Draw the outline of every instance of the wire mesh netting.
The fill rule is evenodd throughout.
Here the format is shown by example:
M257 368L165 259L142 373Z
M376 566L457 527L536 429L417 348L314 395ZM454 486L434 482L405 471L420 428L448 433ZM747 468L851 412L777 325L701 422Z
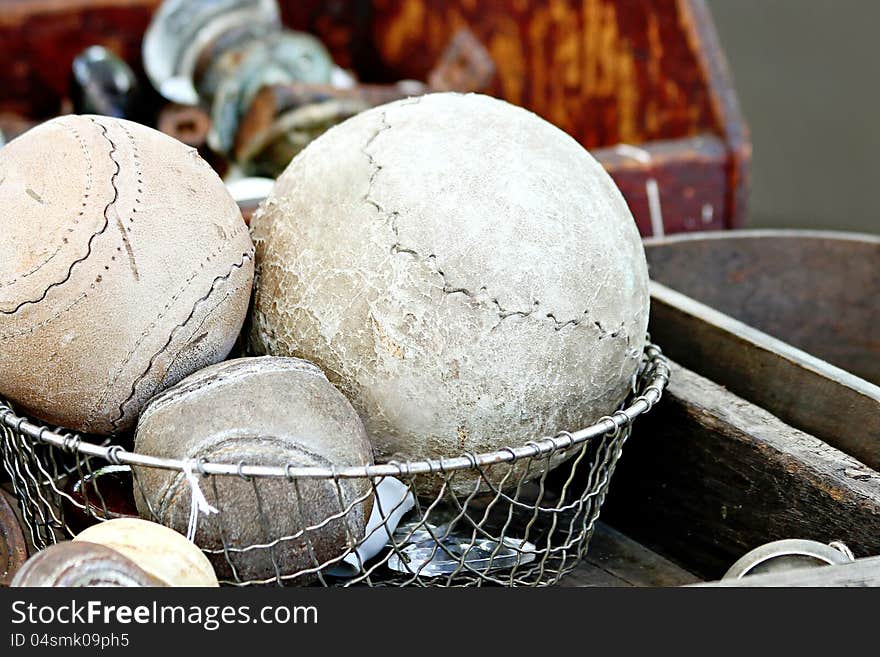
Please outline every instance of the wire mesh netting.
M209 557L221 582L232 585L289 584L419 586L530 586L554 584L575 567L585 554L618 458L635 419L659 401L670 373L660 349L648 343L631 394L620 409L591 426L486 454L466 454L446 459L334 469L265 463L225 463L158 459L131 452L118 444L43 426L20 415L6 402L0 399L0 443L4 468L16 497L27 538L37 550L72 537L92 523L135 515L166 524L188 534ZM186 495L191 505L169 504L166 495L154 506L147 491L158 475L175 482L175 496Z

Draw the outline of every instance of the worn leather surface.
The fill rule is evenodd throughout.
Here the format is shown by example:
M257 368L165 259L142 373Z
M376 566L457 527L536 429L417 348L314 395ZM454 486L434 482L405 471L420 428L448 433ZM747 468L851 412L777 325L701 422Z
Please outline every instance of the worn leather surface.
M372 464L372 451L363 424L351 405L316 366L299 359L264 357L231 360L201 370L158 396L144 410L135 434L135 451L151 456L234 464L339 468ZM218 551L210 556L219 576L224 579L273 580L277 575L292 575L338 556L362 538L372 506L371 485L367 479L317 479L290 481L286 478L258 477L247 480L236 475L203 477L200 486L207 499L220 513L200 516L194 541L204 549ZM140 513L185 533L190 516L191 488L182 472L137 467L136 500Z
M217 587L218 582L210 562L201 550L181 534L159 524L135 518L121 518L99 523L88 528L76 536L75 542L83 541L108 547L130 560L146 573L170 586L180 586Z
M647 266L638 233L624 199L599 163L571 137L526 110L480 95L437 94L396 102L368 111L326 132L293 161L251 223L257 250L257 283L251 341L257 352L302 357L317 363L360 411L380 459L412 460L484 452L583 427L614 411L626 395L641 357L649 311Z
M155 393L201 367L226 357L244 321L252 283L252 245L241 215L216 173L190 148L154 130L127 121L95 116L64 116L34 128L0 149L0 392L43 420L82 431L111 434L132 425L142 405Z

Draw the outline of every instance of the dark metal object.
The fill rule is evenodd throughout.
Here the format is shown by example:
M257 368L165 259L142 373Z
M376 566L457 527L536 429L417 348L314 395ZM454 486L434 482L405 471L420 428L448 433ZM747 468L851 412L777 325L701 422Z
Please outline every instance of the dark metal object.
M144 571L132 561L114 550L102 545L81 541L67 541L49 547L39 552L26 562L12 581L11 586L16 587L165 587L165 583Z
M303 83L291 83L265 86L253 99L247 111L240 121L235 141L234 158L250 174L277 177L299 151L328 128L370 107L426 92L426 88L418 82L405 81L392 85L359 84L349 88Z
M219 61L230 61L224 73L215 76L219 81L212 99L210 99L212 123L208 136L208 142L211 148L221 153L229 153L233 147L239 124L256 94L266 84L286 82L301 82L321 84L329 84L334 66L332 59L320 41L309 34L289 31L281 31L247 43L238 51L226 52Z
M0 490L0 587L8 586L16 573L25 561L28 554L26 540L20 524L19 518L14 509L17 504L15 499L7 494L5 490Z
M293 158L315 139L335 125L369 108L369 105L357 99L329 99L323 101L306 104L283 114L265 131L259 134L256 138L246 142L237 152L236 161L249 175L257 176L276 177L280 175Z
M200 149L206 146L207 135L210 129L210 116L203 110L198 107L174 104L168 104L160 111L157 126L159 130L190 146Z
M156 12L143 38L143 57L145 70L155 88L168 100L182 104L197 104L199 100L194 84L198 62L204 51L216 52L215 43L231 31L237 31L243 40L280 30L280 18L276 0L165 0Z
M323 84L296 82L267 86L255 95L237 124L234 153L235 158L248 174L277 177L297 154L314 139L331 127L370 107L433 91L475 92L484 90L491 82L496 70L494 62L486 49L467 28L461 28L456 33L435 67L428 75L428 86L412 79L386 85L362 84L341 88Z
M74 112L81 114L95 114L120 118L130 118L136 113L139 94L137 78L130 67L121 59L103 46L95 45L86 49L73 60L71 75L71 96Z
M166 0L160 7L145 37L144 48L145 66L156 88L167 98L181 105L200 105L210 112L210 120L205 140L215 152L226 155L232 151L239 124L253 98L264 85L291 82L329 84L335 67L332 58L322 43L310 34L281 29L276 0L222 0L218 2ZM314 130L308 126L301 131L309 135ZM326 123L326 111L317 124Z
M139 518L134 499L132 472L130 466L120 465L109 465L92 472L84 473L82 477L70 477L65 489L70 499L63 499L64 519L76 533L100 521L128 517Z

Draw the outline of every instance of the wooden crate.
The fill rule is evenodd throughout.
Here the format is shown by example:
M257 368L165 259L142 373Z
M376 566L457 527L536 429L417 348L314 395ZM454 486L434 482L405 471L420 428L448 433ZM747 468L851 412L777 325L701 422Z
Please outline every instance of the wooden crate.
M880 470L880 299L880 237L827 232L765 231L731 232L716 236L686 236L648 242L647 253L652 276L652 335L675 359L789 423Z
M784 538L844 541L859 558L880 555L880 349L877 326L880 321L880 237L801 231L741 231L721 234L678 236L646 243L653 282L651 333L668 355L684 364L673 369L672 381L662 403L636 427L616 473L602 519L703 578L718 579L739 556L763 543ZM867 561L875 585L880 585L880 560Z
M740 112L727 67L704 0L586 0L464 0L445 2L418 0L281 0L286 24L318 34L327 44L338 64L354 68L365 81L392 81L404 78L424 79L457 28L467 25L490 51L499 69L491 93L531 109L561 127L593 152L618 182L644 235L736 227L744 223L751 149L747 128ZM60 112L73 56L89 45L101 43L139 67L141 37L159 0L0 0L0 57L5 63L0 76L0 111L43 119Z
M737 396L717 384L681 366L675 366L665 400L634 431L616 471L601 518L634 539L704 579L718 579L740 556L764 543L785 538L811 539L826 543L841 539L861 558L880 554L880 474L846 453L805 432L786 424L768 411Z

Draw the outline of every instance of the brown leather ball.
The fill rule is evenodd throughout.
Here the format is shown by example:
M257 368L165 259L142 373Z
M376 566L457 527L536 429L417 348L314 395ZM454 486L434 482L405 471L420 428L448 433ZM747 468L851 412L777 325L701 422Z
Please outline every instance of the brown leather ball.
M372 451L363 423L347 400L316 366L300 359L267 357L238 359L205 368L155 398L143 412L136 431L135 449L138 453L163 458L231 464L333 468L372 464ZM280 576L303 582L310 578L295 575L343 555L347 548L361 539L372 507L372 487L366 478L289 480L285 477L256 477L248 480L236 475L202 477L199 485L208 502L219 510L218 514L199 515L195 542L207 551L221 580L271 581ZM185 533L190 518L192 489L183 472L135 467L135 497L140 514Z

